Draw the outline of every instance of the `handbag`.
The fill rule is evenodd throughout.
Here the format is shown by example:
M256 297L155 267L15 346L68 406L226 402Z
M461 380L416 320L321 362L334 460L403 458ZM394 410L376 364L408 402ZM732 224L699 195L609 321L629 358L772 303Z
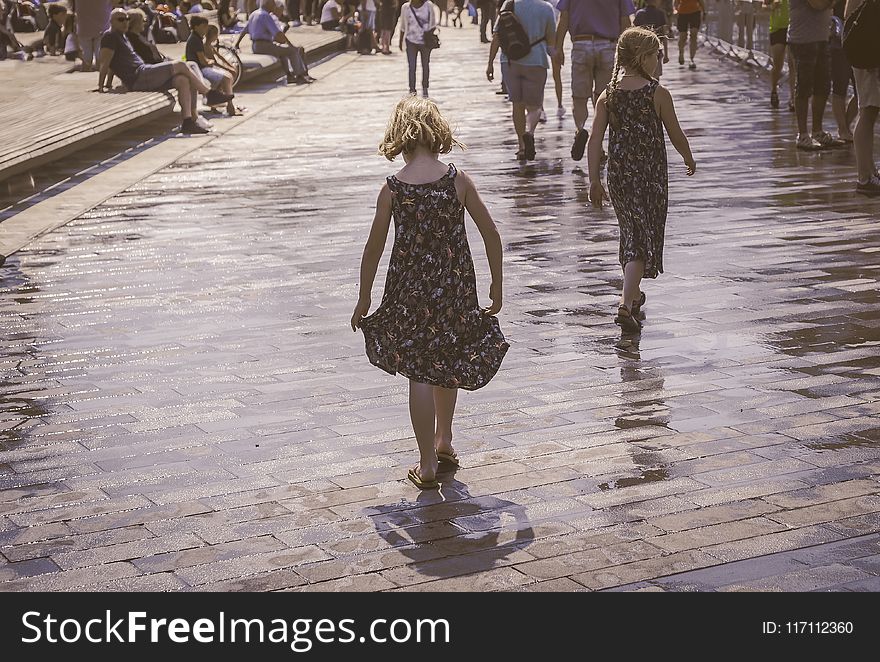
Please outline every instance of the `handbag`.
M435 28L426 31L422 22L410 4L410 12L423 31L423 38L425 46L430 50L436 49L440 47L440 40Z

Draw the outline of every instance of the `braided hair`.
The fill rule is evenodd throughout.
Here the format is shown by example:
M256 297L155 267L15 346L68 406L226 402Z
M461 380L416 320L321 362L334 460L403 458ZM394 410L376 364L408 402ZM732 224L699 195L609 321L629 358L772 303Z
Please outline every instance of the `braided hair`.
M612 76L606 91L606 103L609 113L611 125L619 129L619 120L614 110L615 97L620 83L620 71L622 67L635 72L647 80L651 81L655 78L645 70L642 61L645 56L653 52L658 52L662 46L658 37L652 30L640 27L631 27L624 31L618 39Z

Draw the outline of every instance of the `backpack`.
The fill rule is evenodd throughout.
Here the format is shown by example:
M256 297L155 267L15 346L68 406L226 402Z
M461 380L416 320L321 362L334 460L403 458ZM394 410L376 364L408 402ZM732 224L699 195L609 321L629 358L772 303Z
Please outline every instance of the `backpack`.
M849 64L853 67L861 69L871 69L880 67L880 42L877 37L880 26L880 0L865 0L845 21L843 36L843 47Z
M501 49L509 60L517 60L527 56L533 47L545 39L543 36L535 42L530 42L526 30L515 14L515 0L508 10L503 10L499 13L496 23L496 31L498 35Z

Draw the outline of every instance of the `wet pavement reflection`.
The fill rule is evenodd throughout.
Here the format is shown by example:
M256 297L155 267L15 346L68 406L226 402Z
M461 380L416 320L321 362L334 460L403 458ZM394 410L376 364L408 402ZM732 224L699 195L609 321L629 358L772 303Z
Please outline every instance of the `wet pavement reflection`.
M506 104L483 80L483 53L472 30L450 33L433 72L436 97L470 149L450 158L476 180L505 241L505 304L500 323L513 347L491 385L459 398L455 444L464 465L435 493L419 493L403 478L417 456L407 416L405 383L369 366L361 337L345 329L357 294L358 267L378 187L395 168L374 154L390 108L403 92L401 58L350 58L344 67L12 256L0 273L1 343L0 444L0 580L6 590L126 589L131 590L562 590L685 586L661 578L699 570L701 589L725 588L750 579L766 555L811 550L798 567L823 568L824 588L880 587L876 564L866 563L880 528L880 296L877 291L880 202L854 197L852 149L809 155L794 152L791 116L765 108L763 84L735 65L704 56L696 73L670 66L665 77L697 157L699 174L688 179L672 150L665 275L645 283L647 320L640 336L622 335L611 320L622 284L613 211L590 209L585 165L569 160L572 118L551 118L537 134L538 161L523 166L514 161ZM478 232L468 225L482 301L488 293L488 268ZM355 127L325 119L350 114L351 93L361 108ZM861 557L842 558L836 544L858 538ZM374 76L380 83L367 94L357 82ZM803 586L781 572L776 587Z

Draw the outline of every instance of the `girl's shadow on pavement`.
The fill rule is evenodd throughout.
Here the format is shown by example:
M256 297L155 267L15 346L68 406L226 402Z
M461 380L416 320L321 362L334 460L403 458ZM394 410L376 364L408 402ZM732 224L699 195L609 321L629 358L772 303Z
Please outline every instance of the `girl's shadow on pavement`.
M515 562L520 555L525 560L532 560L531 556L518 553L534 541L534 531L523 506L492 496L472 497L464 483L455 480L453 472L438 474L442 489L421 491L415 504L403 502L365 509L364 514L371 519L376 530L389 547L411 559L404 572L424 577L447 578L488 571Z

